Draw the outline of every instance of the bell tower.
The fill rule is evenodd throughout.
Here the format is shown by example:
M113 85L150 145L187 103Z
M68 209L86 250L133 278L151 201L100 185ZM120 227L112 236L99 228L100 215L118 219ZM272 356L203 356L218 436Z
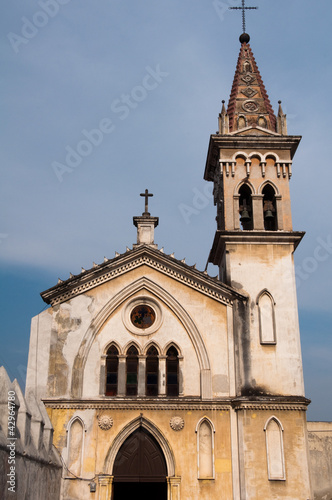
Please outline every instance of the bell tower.
M271 394L304 396L293 253L305 233L293 231L292 223L289 184L292 174L292 160L302 137L288 135L285 115L279 102L278 116L275 116L249 42L249 35L243 33L240 38L241 46L227 111L224 102L219 117L219 132L210 139L204 178L214 183L214 202L217 207L217 229L208 261L219 266L221 281L248 294L249 311L247 311L249 324L246 341L242 346L242 359L238 359L238 393L257 392Z
M278 115L274 113L250 45L250 36L243 32L240 38L241 46L227 110L224 101L219 116L219 131L210 137L204 179L213 183L214 202L217 208L217 228L208 261L219 266L220 280L247 296L246 304L236 304L233 324L235 393L232 405L236 415L239 464L239 499L267 498L311 499L306 430L306 409L310 401L305 398L304 388L293 254L305 233L293 230L292 223L289 185L292 175L292 160L302 137L288 135L286 117L279 102Z

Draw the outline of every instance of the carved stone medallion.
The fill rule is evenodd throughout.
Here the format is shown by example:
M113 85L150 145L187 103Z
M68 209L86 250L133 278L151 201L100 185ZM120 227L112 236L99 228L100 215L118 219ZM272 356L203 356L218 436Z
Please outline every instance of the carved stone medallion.
M175 431L180 431L183 429L184 425L184 421L182 417L178 416L175 416L171 418L170 423L170 427Z
M106 431L107 430L111 429L111 428L113 425L113 420L110 416L104 415L100 415L102 416L98 416L98 424L101 429Z
M247 101L242 105L243 110L249 112L257 112L259 108L258 104L254 101L249 101L251 100Z

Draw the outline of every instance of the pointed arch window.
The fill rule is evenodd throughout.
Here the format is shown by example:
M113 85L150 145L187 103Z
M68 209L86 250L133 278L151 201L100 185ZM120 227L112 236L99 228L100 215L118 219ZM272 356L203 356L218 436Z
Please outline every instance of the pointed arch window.
M175 346L171 346L167 351L166 356L166 392L167 396L179 396L179 364L178 351Z
M119 362L118 357L119 353L117 348L113 345L107 350L106 359L106 389L105 394L108 396L116 396L118 392L118 370Z
M264 229L270 231L275 231L278 229L277 224L277 215L275 189L269 184L268 184L262 189L263 199L263 205L264 225Z
M251 190L247 184L243 184L239 190L239 206L240 220L241 226L243 230L252 230L253 228L252 202L252 194Z
M138 391L138 351L135 346L131 346L127 351L126 366L126 395L131 396L136 396Z
M275 312L275 302L271 294L267 290L263 290L258 297L257 301L259 317L260 342L263 344L276 344L276 335Z
M159 362L158 353L157 349L153 345L147 350L146 365L146 396L157 396L158 394Z
M277 418L273 416L267 422L264 428L266 435L266 449L267 457L268 479L271 480L286 480L285 469L284 451L283 442L283 428L281 422Z
M197 438L197 455L198 475L198 479L214 479L215 474L214 461L214 434L215 430L213 424L208 418L204 417L198 423L196 428Z
M68 432L67 439L68 461L68 473L69 477L76 476L80 476L82 472L83 459L84 437L85 432L84 427L83 421L78 416L69 422L67 432Z

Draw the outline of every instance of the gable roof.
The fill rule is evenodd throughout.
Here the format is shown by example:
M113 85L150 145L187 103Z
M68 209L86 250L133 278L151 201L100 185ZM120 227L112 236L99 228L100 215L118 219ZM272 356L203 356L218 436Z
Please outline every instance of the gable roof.
M88 270L83 270L79 275L73 275L65 281L59 280L58 284L40 294L43 300L48 304L53 306L67 301L85 292L143 265L146 265L159 271L186 285L199 291L204 294L209 296L218 301L228 305L232 305L234 299L246 300L245 296L229 286L203 272L196 269L195 266L190 266L179 260L174 258L173 254L169 255L164 254L163 251L153 248L149 245L140 245L140 246L117 256L111 260L106 259L102 264L96 265Z

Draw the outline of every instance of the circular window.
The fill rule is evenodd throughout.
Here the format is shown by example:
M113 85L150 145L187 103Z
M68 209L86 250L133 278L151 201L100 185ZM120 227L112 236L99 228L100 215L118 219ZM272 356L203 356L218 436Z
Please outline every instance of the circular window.
M138 297L135 299L128 302L123 309L122 313L122 317L125 327L133 334L141 336L142 335L151 335L159 329L162 323L162 311L158 302L151 298L146 296L144 297Z
M142 329L146 329L153 325L155 321L156 315L154 310L150 306L141 304L135 307L132 311L130 317L131 321L135 327Z

